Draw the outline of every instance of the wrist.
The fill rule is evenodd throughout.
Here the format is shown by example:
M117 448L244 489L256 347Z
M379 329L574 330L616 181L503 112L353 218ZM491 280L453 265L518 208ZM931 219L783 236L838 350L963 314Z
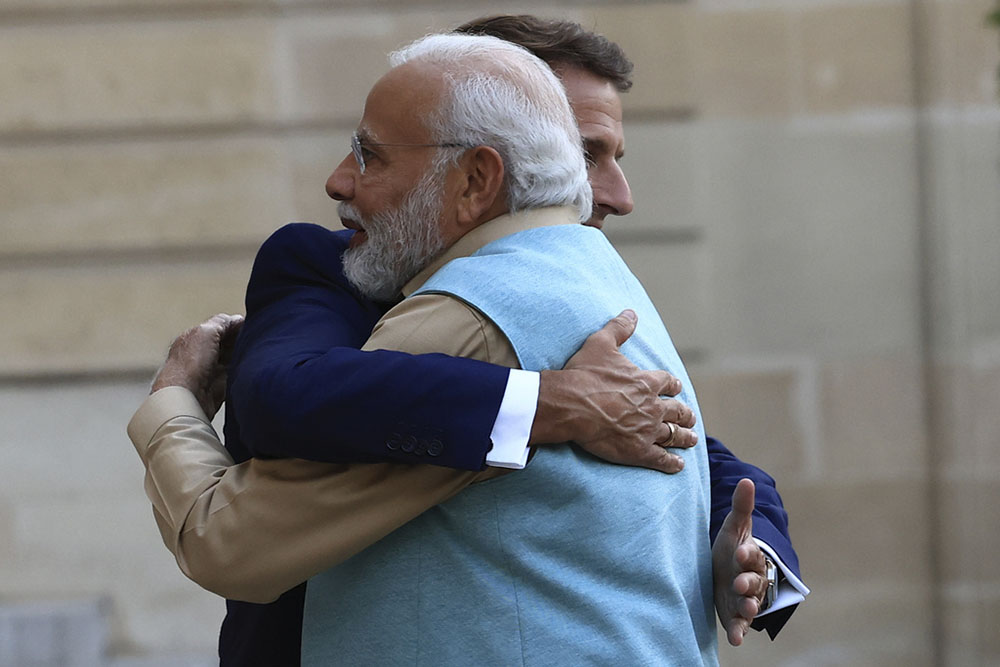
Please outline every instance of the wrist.
M573 439L570 426L572 420L567 406L573 405L571 398L571 379L565 376L573 371L562 371L542 370L539 375L539 389L536 411L529 438L529 444L533 445L563 442Z
M174 386L181 387L195 394L196 390L187 373L177 369L168 361L159 371L152 381L150 389L151 394L161 389Z

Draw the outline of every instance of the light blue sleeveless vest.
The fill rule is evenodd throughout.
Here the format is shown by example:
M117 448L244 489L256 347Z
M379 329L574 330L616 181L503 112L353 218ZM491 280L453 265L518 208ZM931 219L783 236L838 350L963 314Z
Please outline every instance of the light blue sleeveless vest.
M656 311L638 281L599 231L578 224L533 228L490 243L471 256L452 261L435 274L418 293L448 293L476 307L498 325L514 346L523 369L561 368L587 337L628 306L639 314L638 330L621 350L639 367L668 369L684 383L683 399L698 415L699 445L683 453L686 468L676 475L603 463L573 445L541 447L525 469L471 487L344 563L309 580L303 624L303 665L538 665L689 665L718 664L708 529L710 503L709 474L701 418L689 378Z

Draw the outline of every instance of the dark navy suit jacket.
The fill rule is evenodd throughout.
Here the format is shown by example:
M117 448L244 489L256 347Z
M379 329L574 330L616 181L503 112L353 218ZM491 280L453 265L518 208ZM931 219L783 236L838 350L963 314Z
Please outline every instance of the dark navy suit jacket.
M480 470L492 445L489 438L506 385L509 370L478 361L438 355L410 355L390 351L360 352L375 323L392 304L376 304L360 296L343 276L341 257L352 231L333 232L312 224L291 224L277 231L263 244L256 258L246 294L246 321L239 336L229 371L225 432L226 446L237 463L252 457L289 457L328 462L379 462L429 463L459 469ZM219 641L222 665L298 665L305 583L268 605L229 601ZM767 542L797 575L799 562L788 538L787 517L773 479L761 470L739 460L717 440L707 438L712 494L711 536L713 541L730 509L733 490L742 477L753 479L757 487L753 535ZM791 613L782 610L757 621L773 636Z

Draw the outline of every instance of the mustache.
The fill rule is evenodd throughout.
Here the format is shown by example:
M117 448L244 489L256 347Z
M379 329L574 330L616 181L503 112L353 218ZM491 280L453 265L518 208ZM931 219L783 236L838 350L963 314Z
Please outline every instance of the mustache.
M349 219L365 226L365 220L358 210L352 205L345 201L338 202L337 213L340 219Z

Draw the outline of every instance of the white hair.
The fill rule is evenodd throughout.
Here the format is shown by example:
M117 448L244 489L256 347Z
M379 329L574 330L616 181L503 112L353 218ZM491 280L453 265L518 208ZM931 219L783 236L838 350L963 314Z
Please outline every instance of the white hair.
M559 205L574 206L579 212L581 222L592 214L592 195L578 127L562 85L548 65L521 47L491 36L454 34L439 34L426 36L391 54L389 63L394 67L410 62L427 63L440 69L446 87L439 108L425 123L437 143L461 143L470 147L484 145L494 148L503 160L508 207L511 213L520 210Z

